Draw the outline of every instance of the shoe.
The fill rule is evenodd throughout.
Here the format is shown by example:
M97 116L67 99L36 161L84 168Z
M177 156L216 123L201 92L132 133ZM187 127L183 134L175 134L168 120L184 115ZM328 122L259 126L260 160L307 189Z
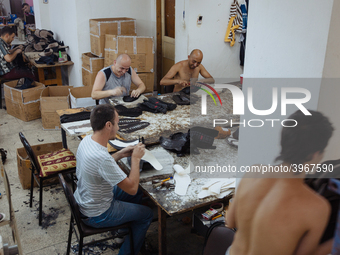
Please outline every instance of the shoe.
M115 243L119 244L123 243L126 237L129 233L130 232L126 229L119 229L115 231L111 231L111 233L114 238L113 238Z
M237 148L238 148L238 140L232 137L228 137L227 139L227 143Z
M231 135L231 130L226 128L223 128L219 126L215 127L215 131L216 130L219 132L217 136L216 135L215 139L223 139Z

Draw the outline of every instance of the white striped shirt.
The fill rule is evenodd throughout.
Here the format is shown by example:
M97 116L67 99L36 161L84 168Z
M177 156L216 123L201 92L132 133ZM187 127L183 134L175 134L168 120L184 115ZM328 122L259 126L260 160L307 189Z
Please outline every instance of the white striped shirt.
M108 152L107 148L92 140L92 134L84 138L79 145L76 157L77 160L76 173L78 180L77 188L74 194L75 199L79 206L82 214L88 217L95 217L100 215L106 211L110 206L113 199L113 187L126 178L126 174L122 171L113 158Z

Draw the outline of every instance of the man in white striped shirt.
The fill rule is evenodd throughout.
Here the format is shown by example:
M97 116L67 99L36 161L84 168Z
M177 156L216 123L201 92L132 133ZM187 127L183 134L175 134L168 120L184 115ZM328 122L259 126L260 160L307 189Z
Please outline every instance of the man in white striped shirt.
M135 253L137 255L144 241L145 235L148 228L152 221L153 213L151 209L140 204L142 196L142 192L138 189L139 185L139 169L140 159L144 156L145 146L141 143L135 146L130 146L117 152L111 156L107 150L107 145L108 141L114 139L119 128L118 125L119 118L114 106L107 104L97 106L92 112L90 118L92 128L94 132L92 136L86 136L81 142L77 151L77 168L76 172L78 180L78 185L74 195L80 209L85 224L94 227L99 228L111 226L116 226L128 222L132 222L132 227ZM116 161L126 156L131 156L131 170L129 176L124 173L117 164ZM130 254L130 243L129 238L126 238L118 254Z

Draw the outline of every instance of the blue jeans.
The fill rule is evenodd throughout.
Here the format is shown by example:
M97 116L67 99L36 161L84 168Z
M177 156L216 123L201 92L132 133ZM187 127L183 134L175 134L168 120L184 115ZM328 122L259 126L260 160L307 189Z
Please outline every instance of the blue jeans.
M135 254L138 254L143 244L147 230L152 222L153 216L153 211L148 207L140 205L142 197L142 192L138 190L137 194L133 196L128 194L122 190L116 185L113 190L114 197L112 202L110 208L102 214L96 217L91 217L82 220L85 224L95 228L101 228L105 227L116 226L128 222L132 222L131 226L133 234L134 250ZM119 251L119 255L124 255L131 254L130 247L130 240L127 235L124 242Z

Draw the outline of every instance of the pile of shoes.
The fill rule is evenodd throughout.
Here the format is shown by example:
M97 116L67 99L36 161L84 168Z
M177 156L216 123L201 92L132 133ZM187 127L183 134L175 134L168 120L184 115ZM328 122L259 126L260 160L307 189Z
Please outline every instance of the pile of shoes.
M22 90L31 88L35 87L34 82L33 80L27 77L19 79L16 86L14 87L17 89Z
M172 99L177 103L175 104L182 105L186 105L195 104L199 98L197 97L199 96L190 93L192 90L192 92L196 91L195 87L193 85L193 88L189 87L187 87L179 91L179 96L178 94L173 96Z
M146 111L154 113L164 113L164 115L167 111L171 111L174 110L177 106L176 104L168 103L156 98L152 97L150 97L147 101L145 98L144 102L138 105L143 111Z
M181 132L175 133L169 136L169 138L166 138L162 136L159 139L160 145L165 149L172 151L176 153L178 157L181 157L185 155L190 153L190 131L189 129L188 133L183 133Z
M213 146L214 140L214 138L218 136L219 132L218 130L202 127L195 126L197 127L192 127L190 130L191 134L190 138L191 144L191 152L194 154L200 154L198 148L207 149L216 149L216 146Z
M218 135L219 131L210 128L200 127L196 126L189 129L188 133L183 133L181 132L175 133L166 138L162 136L159 139L160 145L164 148L171 151L175 152L180 157L191 152L193 154L200 154L198 148L207 149L216 149L216 146L213 146L214 138Z
M39 64L51 64L53 65L55 61L58 61L58 51L65 51L68 46L64 46L65 43L56 41L53 37L53 32L49 30L41 29L36 29L34 34L28 35L26 42L23 46L24 46L24 53L39 52L39 58L34 61ZM70 60L69 55L67 60Z
M138 107L130 108L128 108L122 105L116 105L115 108L118 114L121 116L133 117L137 117L141 115L142 114L142 110Z

